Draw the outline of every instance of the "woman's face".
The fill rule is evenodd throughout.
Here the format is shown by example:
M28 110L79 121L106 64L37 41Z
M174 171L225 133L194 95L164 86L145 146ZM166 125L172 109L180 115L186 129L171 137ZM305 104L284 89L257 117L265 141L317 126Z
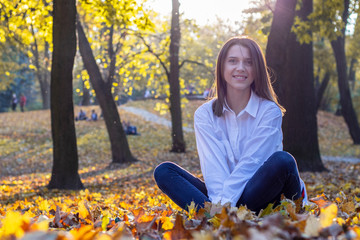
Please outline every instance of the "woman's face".
M255 73L251 54L249 49L241 45L232 45L229 49L224 61L223 70L224 78L226 82L227 86L227 91L242 93L249 91L252 83L253 83L255 77Z

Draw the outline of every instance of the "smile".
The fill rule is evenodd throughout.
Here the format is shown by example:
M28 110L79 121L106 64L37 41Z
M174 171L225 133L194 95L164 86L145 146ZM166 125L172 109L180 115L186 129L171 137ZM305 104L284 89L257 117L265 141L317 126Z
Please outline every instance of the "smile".
M240 80L245 80L248 78L246 76L240 75L233 75L233 78Z

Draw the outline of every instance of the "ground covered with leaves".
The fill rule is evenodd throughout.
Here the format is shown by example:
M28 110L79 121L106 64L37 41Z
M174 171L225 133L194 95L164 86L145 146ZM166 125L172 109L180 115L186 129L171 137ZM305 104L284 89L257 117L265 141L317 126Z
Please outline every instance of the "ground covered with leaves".
M140 117L123 111L120 107L119 111L122 120L128 121L137 126L140 136L127 136L132 153L139 161L125 168L108 167L111 161L110 146L103 119L96 122L81 121L76 123L77 138L79 157L79 172L86 189L78 192L70 191L48 190L46 186L50 180L52 163L52 147L49 111L41 111L6 113L0 115L0 239L138 239L309 239L360 239L360 188L359 163L323 161L328 172L316 173L300 173L307 185L308 194L312 204L302 208L299 203L284 199L280 206L274 207L270 205L257 216L245 207L236 208L208 204L196 213L194 205L189 212L184 212L159 191L153 180L152 173L155 166L164 161L174 161L201 178L201 175L193 133L184 133L188 151L182 154L170 153L170 129L152 122L146 122ZM334 117L331 113L320 112L318 115L321 155L360 158L359 147L352 144L342 117ZM191 126L193 112L202 101L189 102L183 113L184 121L187 126ZM145 108L151 111L158 101L129 102L125 105ZM93 108L100 114L99 107L84 107L88 114ZM169 120L169 114L161 115Z

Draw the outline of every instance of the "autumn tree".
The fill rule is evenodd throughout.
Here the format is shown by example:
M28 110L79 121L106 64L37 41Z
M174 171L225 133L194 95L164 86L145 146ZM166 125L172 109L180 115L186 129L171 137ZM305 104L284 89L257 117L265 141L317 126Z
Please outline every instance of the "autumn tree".
M331 45L333 50L336 62L336 66L338 75L338 84L340 96L341 112L344 118L349 130L349 132L354 144L360 144L360 129L359 124L356 113L353 106L349 84L348 71L345 49L345 31L349 16L349 10L350 0L343 0L343 9L341 17L343 25L340 31L341 34L331 41ZM353 66L355 59L353 59L350 66Z
M172 14L171 23L170 46L169 50L170 54L170 69L168 77L170 86L170 110L172 122L172 145L171 152L185 152L185 143L183 135L182 122L180 96L179 71L179 57L180 37L181 39L180 31L179 8L179 0L172 0Z
M100 105L108 132L110 140L112 156L112 163L127 163L136 161L136 159L132 156L113 95L115 89L117 74L119 74L119 60L118 55L121 55L121 51L130 51L127 44L127 35L133 34L134 28L141 30L145 30L151 27L151 22L148 18L146 12L134 1L119 0L114 2L98 2L91 3L83 2L81 6L81 12L85 12L96 14L103 15L97 18L101 21L86 22L89 16L78 15L77 29L79 40L79 47L81 56L85 67L90 78L90 81L95 91L97 99ZM89 41L85 34L84 28L80 20L81 16L88 25L97 24L102 33L100 37L103 36L105 41L99 41L95 42L93 37L94 46L98 42L98 48L94 48L101 57L101 62L102 70L98 65L92 49Z
M162 94L166 96L166 103L157 105L156 110L163 112L170 109L172 125L172 141L171 152L184 152L186 149L183 134L181 109L182 105L186 100L183 96L189 93L186 88L186 86L194 85L203 90L210 87L213 80L213 64L216 53L212 49L207 46L207 43L218 45L217 40L213 32L209 33L199 41L198 33L195 24L189 20L180 21L179 14L179 1L172 1L173 7L170 28L166 23L156 24L158 30L156 34L151 34L139 36L145 46L148 53L153 56L154 63L150 65L150 74L149 82L153 82L157 92L157 96ZM180 29L185 29L185 35L180 33ZM194 66L198 67L195 72Z
M109 86L103 79L94 57L89 43L86 37L83 29L80 22L78 20L77 25L79 40L79 47L84 64L89 74L91 82L96 93L96 95L100 105L108 132L110 140L112 156L112 163L122 163L133 162L137 160L132 156L117 108L116 104L113 99L111 92L111 85Z
M317 133L316 109L314 104L315 100L315 95L313 69L313 55L312 42L302 44L298 42L295 33L291 32L291 28L294 22L294 17L297 16L305 22L307 17L312 11L312 0L303 0L300 10L295 11L297 0L277 0L266 51L266 58L270 68L274 70L273 80L276 80L274 86L279 98L280 103L284 106L287 111L283 120L284 146L284 150L288 151L296 157L300 171L320 171L324 169L320 156Z
M82 183L78 174L78 155L76 143L76 138L74 120L74 115L72 91L72 73L76 49L76 9L75 0L54 0L53 13L53 51L51 75L51 124L53 143L53 168L50 182L48 186L51 189L80 189L84 188Z
M1 0L0 3L1 7L0 16L1 17L0 30L1 39L5 39L15 47L29 58L30 62L29 67L34 70L36 76L39 84L43 108L47 110L50 106L50 65L51 61L50 56L52 46L51 37L51 33L52 23L51 19L52 3L50 0L38 1L9 1Z
M340 102L341 112L348 127L350 135L354 144L360 144L360 129L356 113L353 106L349 83L349 79L350 75L348 71L349 68L345 49L346 27L349 20L350 13L350 9L358 9L359 1L341 0L327 0L323 1L316 1L314 5L315 7L313 12L309 17L310 21L305 23L299 19L296 19L295 24L296 28L294 29L297 35L303 36L303 41L310 41L312 37L305 33L310 29L315 32L319 32L319 35L329 40L334 54L336 65L338 86L340 97ZM350 60L350 70L352 63L356 60L352 57Z

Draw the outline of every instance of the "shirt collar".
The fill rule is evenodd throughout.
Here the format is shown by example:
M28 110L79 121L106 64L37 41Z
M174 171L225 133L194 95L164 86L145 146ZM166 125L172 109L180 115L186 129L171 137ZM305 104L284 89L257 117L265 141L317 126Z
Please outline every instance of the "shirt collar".
M242 112L246 112L250 115L255 118L258 111L259 106L260 102L260 100L259 95L258 97L252 89L251 91L251 95L248 103L244 110L239 113L239 116ZM226 111L228 111L233 112L229 106L228 105L226 98L224 100L223 112Z

